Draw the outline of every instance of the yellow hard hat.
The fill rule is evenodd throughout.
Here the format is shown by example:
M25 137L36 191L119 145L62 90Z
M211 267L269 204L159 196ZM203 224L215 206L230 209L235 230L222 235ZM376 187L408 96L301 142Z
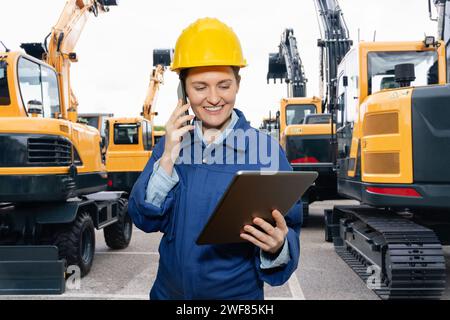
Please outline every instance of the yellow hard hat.
M179 37L176 44L174 54L171 70L178 72L182 69L195 67L208 66L231 66L244 67L247 65L246 61L243 57L242 49L238 38L232 29L217 19L213 18L202 18L193 23L184 30Z

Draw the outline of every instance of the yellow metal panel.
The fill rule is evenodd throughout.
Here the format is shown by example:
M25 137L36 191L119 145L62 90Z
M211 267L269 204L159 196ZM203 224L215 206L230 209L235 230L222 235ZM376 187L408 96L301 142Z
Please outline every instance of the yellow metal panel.
M139 172L143 170L149 159L151 155L151 151L143 151L138 153L136 152L108 152L107 157L107 172Z
M307 125L292 125L287 127L285 131L286 136L305 135L330 135L331 133L331 124L309 124ZM336 130L336 126L334 124L334 130Z
M391 134L397 134L399 131L399 121L397 112L389 112L387 113L376 113L367 115L365 121L363 125L363 132L364 136L376 135Z
M363 169L366 175L374 175L372 176L381 175L400 175L400 161L398 152L394 152L390 153L386 152L384 153L365 153L364 156L365 160Z
M0 167L0 176L3 175L29 175L52 174L67 174L69 170L68 171L68 167L10 167L6 168Z
M413 89L400 89L396 90L384 91L372 95L361 105L360 110L359 122L363 124L371 117L384 115L390 113L398 113L398 133L388 134L373 134L361 137L361 147L362 181L373 183L400 183L407 184L413 182L412 144L411 97ZM384 163L378 165L374 165L373 161L377 158ZM387 162L390 158L393 162L390 169ZM368 164L365 163L367 157L371 158ZM386 169L384 174L381 170L383 167ZM399 170L391 168L399 166ZM392 154L398 154L398 158ZM365 172L364 168L370 169ZM379 155L384 153L384 157Z
M77 150L83 163L83 167L77 168L80 173L104 171L107 170L102 162L100 147L100 143L101 139L98 130L94 128L87 125L76 123L72 123L68 122L73 126L74 137L76 133L76 138L72 139Z

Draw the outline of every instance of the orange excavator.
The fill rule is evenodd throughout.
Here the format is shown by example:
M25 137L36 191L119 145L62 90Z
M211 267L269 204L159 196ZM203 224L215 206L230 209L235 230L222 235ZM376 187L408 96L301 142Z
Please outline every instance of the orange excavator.
M107 245L114 249L126 248L131 238L132 224L127 212L127 199L122 192L101 192L107 188L107 173L102 152L100 132L96 129L77 122L77 100L71 89L70 70L72 63L77 62L77 55L74 49L85 24L90 16L108 12L110 7L118 4L113 0L68 0L59 19L43 43L28 43L21 46L27 52L0 52L0 162L0 256L0 294L33 293L55 294L64 292L66 267L75 267L82 276L88 273L93 263L95 250L95 229L103 229Z

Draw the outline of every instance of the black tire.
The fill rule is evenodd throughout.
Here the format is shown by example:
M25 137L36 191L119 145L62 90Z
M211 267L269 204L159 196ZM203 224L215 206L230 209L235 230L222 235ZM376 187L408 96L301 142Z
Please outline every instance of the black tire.
M104 228L104 235L105 241L108 247L115 250L127 248L131 240L132 234L133 224L131 219L128 213L128 201L122 197L119 201L119 212L118 210L119 219L117 222L111 225Z
M57 234L54 243L59 248L59 257L66 260L67 266L76 265L80 268L81 275L82 277L88 274L92 266L95 252L95 232L93 220L88 212L80 212L73 223L67 225L63 225L61 229Z

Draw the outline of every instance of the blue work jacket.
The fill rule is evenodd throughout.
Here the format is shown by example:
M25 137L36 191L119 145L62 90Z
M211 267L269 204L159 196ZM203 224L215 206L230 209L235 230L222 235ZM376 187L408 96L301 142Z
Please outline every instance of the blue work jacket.
M249 147L251 138L246 138L244 143L230 144L225 141L216 148L223 148L222 152L224 159L234 155L234 159L242 158L233 164L216 162L211 164L207 155L203 155L202 162L194 161L195 139L191 139L189 143L182 143L180 158L186 160L173 166L179 177L179 183L170 191L161 207L157 207L145 201L147 185L152 173L155 162L163 155L165 141L164 136L155 147L149 161L133 187L129 201L128 211L135 225L145 232L163 232L159 248L160 259L157 276L150 293L150 299L264 299L263 282L276 286L285 283L297 267L300 253L299 233L302 221L301 199L291 208L285 217L289 230L287 237L290 259L286 265L269 269L260 269L260 249L251 243L247 243L215 245L197 245L196 240L236 172L242 170L263 170L268 168L267 157L263 157ZM267 148L266 155L270 158L276 158L278 171L293 171L283 151L275 140L251 127L240 110L234 109L239 118L233 130L241 130L258 139L258 148ZM205 145L200 142L200 149L205 151ZM244 194L241 201L245 201Z

